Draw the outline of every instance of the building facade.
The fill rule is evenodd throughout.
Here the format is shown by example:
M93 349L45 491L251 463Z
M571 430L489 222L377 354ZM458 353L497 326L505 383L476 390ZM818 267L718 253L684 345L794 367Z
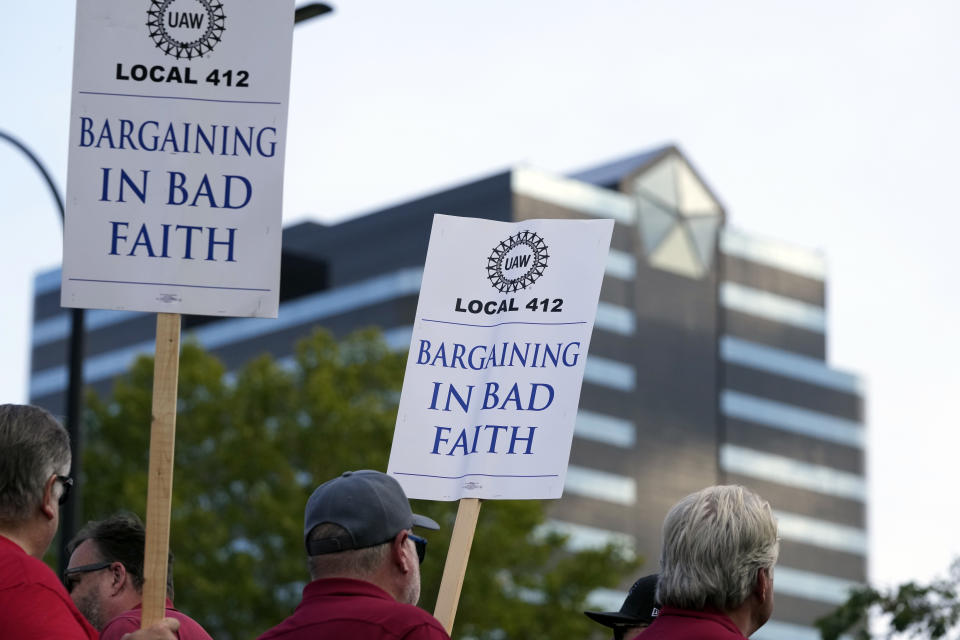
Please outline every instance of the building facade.
M867 564L865 453L863 393L859 379L826 363L825 262L822 255L727 229L722 204L677 148L664 147L564 177L521 167L334 225L302 223L284 231L279 319L184 317L184 331L233 368L265 350L280 358L291 358L296 341L321 325L340 335L363 326L378 325L393 348L408 348L433 213L515 221L538 218L613 218L615 227L587 363L564 497L553 506L547 527L568 533L572 548L622 542L646 559L639 573L656 571L662 520L671 506L686 494L715 483L741 483L754 489L774 505L782 537L780 561L775 572L776 607L773 620L753 637L774 640L815 640L812 621L845 600L847 589L865 581ZM60 308L58 271L36 277L30 392L32 401L61 414L65 405L69 313ZM87 312L86 382L103 390L142 353L153 353L155 329L154 314L96 310ZM619 609L624 591L595 592L595 607Z

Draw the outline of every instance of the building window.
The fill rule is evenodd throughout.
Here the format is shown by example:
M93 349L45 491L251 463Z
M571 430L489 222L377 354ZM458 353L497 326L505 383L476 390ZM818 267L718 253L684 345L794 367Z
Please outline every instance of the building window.
M789 458L733 445L726 444L721 447L721 466L726 471L783 485L860 502L866 502L866 485L864 477L824 466L812 464Z
M720 287L720 301L724 308L819 333L826 333L826 318L824 308L733 282L723 282Z

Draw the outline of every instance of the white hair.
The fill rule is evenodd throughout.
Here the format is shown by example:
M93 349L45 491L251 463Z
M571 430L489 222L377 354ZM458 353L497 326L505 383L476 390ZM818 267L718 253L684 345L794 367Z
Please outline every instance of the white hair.
M686 496L671 509L664 522L657 598L661 605L693 610L711 607L724 611L736 608L749 597L760 569L772 570L779 553L777 525L769 503L743 486L712 486Z

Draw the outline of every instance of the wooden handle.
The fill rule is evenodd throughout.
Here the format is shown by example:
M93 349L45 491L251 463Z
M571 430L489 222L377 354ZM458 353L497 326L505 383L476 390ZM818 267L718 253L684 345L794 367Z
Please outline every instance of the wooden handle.
M448 634L452 634L452 630L478 519L481 501L475 498L465 498L460 501L440 586L434 615L443 626Z
M144 562L144 583L142 597L142 629L164 618L165 609L174 455L181 318L179 314L158 313L151 426Z

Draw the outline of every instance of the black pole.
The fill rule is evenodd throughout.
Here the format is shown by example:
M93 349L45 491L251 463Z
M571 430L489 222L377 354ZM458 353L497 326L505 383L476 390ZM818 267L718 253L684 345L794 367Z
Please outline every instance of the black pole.
M71 318L71 330L67 356L69 369L68 386L66 402L66 427L70 437L72 465L71 476L78 477L81 471L81 426L83 375L84 337L84 308L73 308ZM73 491L65 504L60 509L60 532L58 552L58 560L61 573L68 565L69 557L66 551L66 544L74 535L77 525L77 515L80 509L81 484L78 491ZM63 200L50 174L34 153L16 138L0 130L0 137L12 144L25 154L33 163L43 176L56 203L62 224L65 224L65 213Z

